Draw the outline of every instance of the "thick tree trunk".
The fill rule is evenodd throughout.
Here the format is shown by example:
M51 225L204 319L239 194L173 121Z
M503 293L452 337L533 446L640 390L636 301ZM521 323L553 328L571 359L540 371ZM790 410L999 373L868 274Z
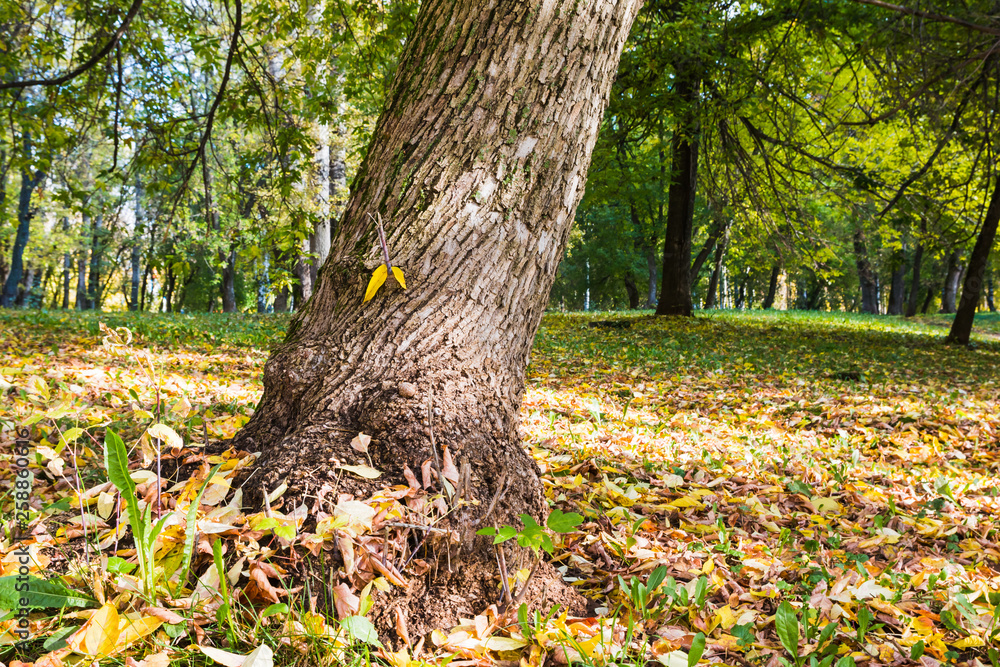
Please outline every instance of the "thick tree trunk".
M490 523L517 523L520 512L542 517L547 509L535 463L520 445L517 428L526 362L586 179L591 154L623 44L640 2L558 0L549 2L426 0L422 5L381 118L311 300L294 318L284 343L272 353L264 372L264 395L250 423L235 437L238 447L263 453L245 493L250 504L260 506L263 494L286 482L285 506L318 492L325 482L363 499L374 487L404 482L404 471L431 461L431 427L438 448L471 472L462 497L480 502L454 507L442 524L461 532L464 547L475 545L463 566L450 572L442 565L435 581L412 580L409 596L422 615L409 623L411 632L442 625L495 599L495 565L486 540L474 536L475 521L497 497ZM406 272L406 292L391 277L370 302L361 302L371 275L383 259L371 214L382 215L392 264ZM360 430L372 436L370 463L384 473L376 484L336 469L343 464L370 464L349 443Z
M914 256L911 282L907 302L905 316L912 317L916 315L919 301L920 284L920 279L924 249L923 242L920 242L917 247Z
M768 291L762 304L762 308L766 310L773 308L776 297L781 270L780 264L774 264L771 271L768 288Z
M684 109L680 115L671 142L673 161L671 169L662 270L662 284L660 298L656 311L656 315L688 316L692 315L691 278L691 244L698 165L699 126L697 104L700 91L700 68L694 63L682 61L676 67L675 93L684 104Z
M961 298L948 338L949 342L968 345L970 338L976 310L980 300L990 252L992 248L1000 219L1000 176L996 176L993 192L975 245L969 260Z
M941 306L939 312L943 314L948 314L955 313L959 282L961 277L962 269L960 262L959 263L960 255L959 250L955 250L949 254L946 275L944 285L942 289Z
M14 306L19 297L19 286L22 281L24 269L23 262L23 255L29 239L31 218L32 218L31 198L35 189L44 177L44 173L40 170L33 172L25 167L21 172L21 183L18 204L18 225L12 250L10 266L0 297L0 307L9 308ZM24 141L26 154L30 151L30 139L26 136Z
M879 314L878 286L874 269L868 257L866 245L862 231L859 229L855 232L853 242L856 262L861 292L861 312L869 314Z

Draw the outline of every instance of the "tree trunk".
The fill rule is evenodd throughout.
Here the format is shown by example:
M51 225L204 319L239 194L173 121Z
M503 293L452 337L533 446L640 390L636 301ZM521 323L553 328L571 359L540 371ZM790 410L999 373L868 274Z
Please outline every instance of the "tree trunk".
M262 496L286 481L285 507L314 496L325 482L360 499L385 484L405 483L405 468L416 471L432 458L430 438L470 475L461 497L480 503L456 506L436 526L458 530L468 551L459 568L440 567L436 578L414 578L407 593L421 616L408 622L411 633L447 624L496 598L496 566L488 539L474 537L475 521L497 500L487 524L517 523L522 512L542 519L547 508L534 461L520 445L517 427L527 359L586 180L589 161L621 51L640 1L558 0L551 2L426 0L422 4L376 131L311 300L294 316L284 343L273 351L264 372L264 395L251 421L235 438L238 447L263 453L244 492L251 506L262 506ZM372 213L382 216L392 264L406 272L406 292L391 277L370 302L361 302L371 274L383 261ZM371 436L370 463L384 473L377 483L336 470L342 464L370 464L349 443L360 430ZM377 604L376 621L382 628L393 627L391 606ZM569 601L557 581L553 574L548 604Z
M993 192L975 245L970 257L960 302L948 338L948 342L966 345L969 343L975 315L982 293L983 281L1000 219L1000 174L995 179Z
M862 231L859 229L855 232L853 242L861 292L861 312L869 314L879 314L879 308L878 289L875 272L868 258L866 245Z
M942 303L939 312L943 314L950 314L956 312L956 303L958 290L962 269L961 265L959 261L960 255L958 250L955 250L949 254L945 281L942 291Z
M773 308L776 297L781 270L780 264L773 264L769 281L768 291L762 304L762 308L766 310Z
M100 310L102 298L101 289L101 263L103 252L102 242L103 230L103 216L99 214L92 219L90 262L88 281L87 300L87 310Z
M927 314L933 299L934 294L934 290L933 286L928 289L925 298L920 311L922 315L923 314Z
M639 291L636 282L630 274L626 274L624 278L624 282L627 294L630 310L635 310L639 308L640 298Z
M987 305L991 313L997 312L994 297L994 285L992 273L991 273L987 281L987 291L986 295Z
M18 204L18 225L12 250L10 268L0 296L0 307L9 308L14 306L19 297L19 286L22 280L24 270L23 261L23 255L29 239L31 218L33 211L31 207L32 194L44 177L44 173L40 169L34 172L24 167L21 171L21 183ZM30 153L30 138L26 135L24 141L26 155Z
M918 305L920 286L920 278L924 248L922 242L917 245L914 257L911 282L908 297L905 315L907 317L912 317L916 315Z
M887 315L903 315L905 296L905 278L906 268L902 250L893 254L893 270L891 276L890 290L887 307Z
M235 294L235 254L234 245L230 243L227 250L218 249L217 254L218 261L222 266L222 279L220 288L222 301L222 309L224 313L232 313L236 311ZM221 226L221 217L214 203L211 172L207 165L207 161L203 160L202 169L206 225L210 234L214 234L216 241L222 241Z
M709 284L704 306L705 310L715 308L716 302L716 295L721 275L723 259L727 248L728 240L728 229L720 239L716 247L712 273L710 277Z
M130 259L131 269L131 284L130 297L128 305L130 311L139 311L140 303L141 259L141 244L142 227L144 223L142 205L143 189L137 175L135 190L135 218Z
M77 260L77 282L75 308L82 311L87 309L87 251L85 247L79 254ZM86 227L87 218L84 218L84 226Z
M691 281L691 242L697 178L698 136L699 131L697 103L700 91L700 68L691 62L681 61L675 69L675 93L684 105L671 140L673 161L670 180L662 271L662 284L660 297L656 315L690 316L692 312Z
M71 280L71 272L73 263L71 252L64 252L63 263L63 284L61 308L66 311L69 307L69 300ZM68 235L69 225L69 218L64 216L62 222L64 235Z

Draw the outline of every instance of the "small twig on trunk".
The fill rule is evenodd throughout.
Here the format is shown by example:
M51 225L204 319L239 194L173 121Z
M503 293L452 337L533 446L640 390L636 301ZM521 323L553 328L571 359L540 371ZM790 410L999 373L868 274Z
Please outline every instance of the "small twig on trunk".
M511 593L509 587L507 567L502 545L495 545L495 549L497 561L502 583L503 597L505 605L509 607L512 603Z
M431 526L425 526L414 524L395 522L389 522L384 525L390 527L410 528L420 530L445 534L452 534L454 531L448 529L444 529Z
M512 603L512 606L516 606L521 603L527 590L529 584L542 561L539 556L535 561L535 562L528 576L523 583L517 593Z
M493 512L499 500L502 498L506 491L507 487L506 486L507 472L505 469L502 473L497 486L497 490L485 514L481 517L472 523L473 527L480 525L489 519Z
M448 488L443 475L440 458L437 450L433 427L433 392L429 386L427 401L427 414L430 443L433 456L433 462L441 487L447 492ZM449 501L451 499L449 493Z
M270 505L269 496L269 492L265 486L264 490L263 497L265 508L265 515L268 519L272 517L272 510Z

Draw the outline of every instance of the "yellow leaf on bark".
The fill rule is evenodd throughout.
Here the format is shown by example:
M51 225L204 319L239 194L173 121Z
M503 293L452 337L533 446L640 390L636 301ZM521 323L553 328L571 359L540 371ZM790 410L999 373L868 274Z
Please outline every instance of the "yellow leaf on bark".
M402 288L406 289L405 279L402 270L394 266L392 268L392 272L395 278Z
M366 302L372 299L379 289L386 281L388 270L387 266L383 263L374 271L368 284L363 302Z

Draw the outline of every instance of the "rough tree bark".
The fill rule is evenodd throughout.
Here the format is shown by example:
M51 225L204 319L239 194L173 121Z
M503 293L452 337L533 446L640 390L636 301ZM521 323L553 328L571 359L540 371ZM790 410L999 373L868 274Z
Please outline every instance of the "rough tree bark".
M993 245L1000 219L1000 176L996 176L994 190L975 245L970 257L960 302L948 338L948 342L968 345L970 338L976 310L980 300L990 252Z
M520 444L517 428L526 362L585 183L591 154L622 48L641 0L549 0L529 2L518 0L426 0L422 5L373 138L310 302L294 316L285 341L272 353L264 372L264 394L252 419L234 439L239 448L262 453L244 497L259 507L264 493L287 481L286 507L329 483L362 499L377 483L338 472L336 465L370 463L348 444L360 430L372 436L371 463L384 473L376 485L404 482L404 466L415 470L432 458L427 404L432 404L434 438L471 476L464 497L481 502L452 512L448 520L474 547L452 573L442 565L434 581L411 580L410 630L442 625L472 611L477 599L495 599L495 563L486 538L475 538L472 525L494 498L499 498L489 522L517 524L519 512L541 517L547 510L535 463ZM370 275L383 262L372 214L382 214L392 262L406 273L406 292L390 279L370 302L361 303Z
M685 103L671 140L672 158L662 270L662 287L656 311L656 315L691 316L693 308L691 293L691 242L698 167L699 126L697 105L701 86L700 68L693 62L681 61L676 67L675 94Z

